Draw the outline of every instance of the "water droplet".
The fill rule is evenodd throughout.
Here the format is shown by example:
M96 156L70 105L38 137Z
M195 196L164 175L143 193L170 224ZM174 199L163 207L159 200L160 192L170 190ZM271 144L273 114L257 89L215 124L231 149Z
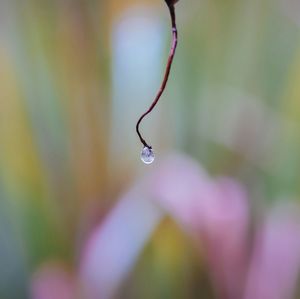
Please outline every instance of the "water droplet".
M150 148L146 146L142 149L141 154L141 160L146 164L150 164L155 160L155 156L153 151L152 148Z

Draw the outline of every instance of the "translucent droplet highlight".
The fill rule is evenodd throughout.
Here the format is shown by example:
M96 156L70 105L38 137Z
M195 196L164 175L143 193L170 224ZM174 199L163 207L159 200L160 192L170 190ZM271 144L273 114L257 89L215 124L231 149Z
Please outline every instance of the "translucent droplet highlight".
M152 148L150 148L146 146L142 149L141 154L141 159L143 163L147 164L151 164L155 160L155 156L153 151Z

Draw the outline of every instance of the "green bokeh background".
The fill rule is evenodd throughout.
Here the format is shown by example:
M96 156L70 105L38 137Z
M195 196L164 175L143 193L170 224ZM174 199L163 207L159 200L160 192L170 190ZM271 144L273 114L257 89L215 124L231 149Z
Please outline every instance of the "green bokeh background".
M168 13L162 0L145 1L93 0L0 0L0 298L30 298L29 287L32 275L39 265L49 260L59 260L66 264L72 272L76 272L81 249L87 234L94 225L100 221L122 192L148 170L139 162L140 145L135 135L134 124L139 115L150 102L158 86L170 42ZM300 7L295 0L181 0L177 5L179 45L167 91L158 107L143 127L144 133L154 140L153 146L159 156L176 150L188 154L201 164L213 175L230 175L245 184L255 207L280 199L299 198L300 188ZM189 240L169 218L162 224L145 250L134 272L124 285L120 298L213 298L205 267ZM157 43L161 54L156 57L158 68L144 93L141 88L138 98L124 92L121 106L116 105L114 77L120 71L114 61L123 57L116 49L119 42L113 38L122 18L136 17L137 7L149 13L148 18L161 29L155 41L149 40L149 49ZM120 74L126 85L132 74ZM136 68L142 74L148 71Z

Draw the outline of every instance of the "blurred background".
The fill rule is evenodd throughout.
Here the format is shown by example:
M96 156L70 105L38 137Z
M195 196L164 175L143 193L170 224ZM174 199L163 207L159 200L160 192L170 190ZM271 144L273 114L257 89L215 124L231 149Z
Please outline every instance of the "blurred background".
M152 102L161 81L170 45L171 35L168 11L163 0L0 0L0 298L66 299L79 298L242 298L238 296L217 294L205 256L172 215L162 217L144 241L135 261L113 295L83 295L80 271L83 253L92 231L99 229L127 191L151 171L161 174L153 165L147 167L139 160L141 146L135 132L135 124L138 118ZM154 148L157 157L154 164L160 165L171 152L180 152L191 158L195 165L201 165L212 178L220 176L233 177L246 190L249 204L250 234L246 248L248 253L254 245L249 245L267 210L279 201L283 204L291 199L296 206L300 196L300 2L296 0L182 0L176 4L179 35L179 44L167 90L158 106L142 125L142 131ZM300 298L295 287L291 296L273 297L265 295L251 298ZM146 222L149 209L137 209L142 224ZM126 234L126 223L121 223L113 229ZM104 273L118 271L117 267L103 269ZM110 242L109 237L106 245L109 251ZM174 182L175 189L181 183Z

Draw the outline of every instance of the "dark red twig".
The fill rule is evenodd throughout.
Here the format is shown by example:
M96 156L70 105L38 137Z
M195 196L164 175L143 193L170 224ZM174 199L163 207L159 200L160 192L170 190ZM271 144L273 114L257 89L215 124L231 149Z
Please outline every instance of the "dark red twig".
M166 87L169 77L170 72L177 46L178 39L178 35L176 23L176 18L175 11L174 2L166 0L167 6L168 6L171 18L172 28L172 44L168 60L165 71L164 77L160 88L153 102L147 111L143 114L141 116L138 121L136 125L136 131L139 137L142 144L150 149L152 148L145 140L142 136L140 132L139 127L143 119L154 109L161 97Z

